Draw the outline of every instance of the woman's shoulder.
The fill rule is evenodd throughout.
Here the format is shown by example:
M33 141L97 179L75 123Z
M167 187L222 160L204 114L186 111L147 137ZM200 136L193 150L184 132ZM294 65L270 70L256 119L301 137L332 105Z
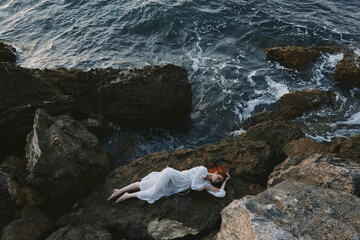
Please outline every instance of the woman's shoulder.
M196 166L198 167L194 167L190 169L191 171L198 172L207 172L208 171L206 167L204 166Z

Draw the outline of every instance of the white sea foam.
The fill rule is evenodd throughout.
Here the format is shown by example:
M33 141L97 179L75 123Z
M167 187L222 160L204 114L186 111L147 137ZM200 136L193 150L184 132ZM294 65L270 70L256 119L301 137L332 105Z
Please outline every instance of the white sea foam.
M360 112L358 112L354 114L346 121L341 121L336 123L336 125L338 124L353 125L360 125Z
M313 77L311 78L312 82L316 84L316 88L318 88L324 90L329 90L330 87L329 84L323 84L326 79L326 78L324 74L332 72L335 68L337 64L343 57L343 53L338 53L336 54L325 54L322 56L322 60L314 66L313 71Z
M272 80L271 77L267 76L265 78L267 83L269 87L265 90L256 90L254 91L258 97L250 100L246 102L246 106L243 110L243 115L241 115L241 120L245 120L245 118L249 117L255 109L256 106L263 104L271 104L279 100L281 96L282 96L287 93L289 93L289 89L286 85L282 83L278 83Z
M275 97L275 100L279 100L281 96L282 96L287 93L289 93L288 87L284 84L274 82L269 76L266 76L266 81L269 86L268 93Z
M247 81L252 85L250 86L255 86L256 84L252 78L252 77L256 76L257 70L252 71L247 77Z
M242 133L247 132L243 129L240 129L238 130L233 131L229 134L232 136L237 137L241 135Z

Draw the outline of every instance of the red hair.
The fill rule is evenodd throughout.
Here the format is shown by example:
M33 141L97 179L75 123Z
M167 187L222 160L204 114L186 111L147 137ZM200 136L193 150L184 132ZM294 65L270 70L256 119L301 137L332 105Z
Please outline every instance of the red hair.
M216 172L224 177L224 179L226 178L226 174L228 171L228 166L225 164L220 165L210 164L209 169L208 167L208 172L211 173L212 173Z

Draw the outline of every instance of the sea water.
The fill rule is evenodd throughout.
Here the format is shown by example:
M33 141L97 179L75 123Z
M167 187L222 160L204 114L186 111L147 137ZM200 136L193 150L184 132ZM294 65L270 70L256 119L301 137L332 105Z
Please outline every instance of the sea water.
M197 0L97 0L90 1L80 0L0 0L0 38L16 46L20 53L18 64L24 67L35 68L53 68L62 67L86 70L93 68L131 68L149 65L171 63L186 68L193 93L193 110L190 116L190 130L183 132L154 128L140 130L126 126L116 126L113 133L104 140L104 147L114 154L115 161L129 162L133 159L155 151L193 147L208 143L215 143L224 138L230 138L239 135L245 130L237 128L248 117L262 111L275 109L278 101L283 94L298 90L314 88L333 91L337 97L337 105L307 113L295 120L304 122L304 131L307 136L318 141L330 141L335 137L348 137L360 133L360 92L358 88L345 87L333 80L332 74L338 61L342 59L342 54L324 54L307 74L282 67L278 63L266 61L265 49L269 47L293 45L298 46L318 46L333 45L347 47L359 55L360 49L360 0L339 1L333 0L243 0L227 0L219 1ZM130 144L125 152L119 154L119 146L124 141Z

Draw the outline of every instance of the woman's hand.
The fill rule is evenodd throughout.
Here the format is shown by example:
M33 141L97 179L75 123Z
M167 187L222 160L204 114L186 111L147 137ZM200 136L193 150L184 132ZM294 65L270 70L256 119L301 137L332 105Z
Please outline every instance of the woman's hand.
M230 177L229 173L226 173L226 177L225 181L229 180L230 178Z

